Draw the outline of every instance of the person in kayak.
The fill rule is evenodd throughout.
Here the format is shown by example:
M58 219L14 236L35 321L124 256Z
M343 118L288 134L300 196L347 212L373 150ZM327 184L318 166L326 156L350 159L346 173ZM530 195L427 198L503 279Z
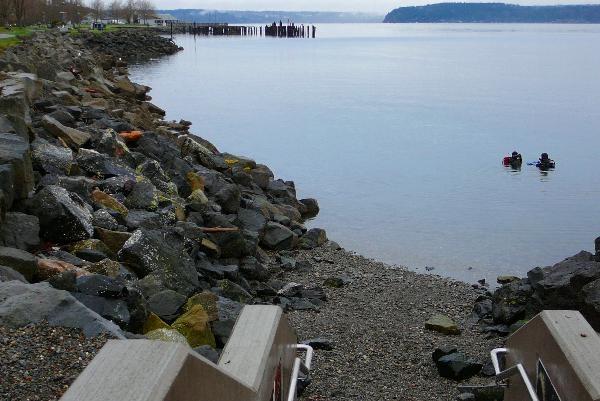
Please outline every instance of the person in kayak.
M555 164L554 160L550 159L548 154L546 153L542 153L539 160L536 163L536 168L537 166L540 170L544 171L555 168Z

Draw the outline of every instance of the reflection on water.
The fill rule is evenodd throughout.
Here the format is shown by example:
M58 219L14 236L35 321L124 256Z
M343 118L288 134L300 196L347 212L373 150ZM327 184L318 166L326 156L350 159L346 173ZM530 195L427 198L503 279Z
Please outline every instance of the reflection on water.
M425 266L436 267L432 272L472 281L484 277L493 282L497 274L522 274L534 266L549 264L591 247L598 233L600 176L597 172L600 118L600 26L543 24L409 25L320 25L316 40L284 40L257 38L176 38L186 51L154 64L132 69L134 78L153 87L153 101L167 110L170 118L192 120L192 131L214 142L221 150L248 155L272 167L278 176L295 181L300 197L314 197L320 200L321 214L312 224L326 228L331 237L350 249L387 262L405 265L424 271ZM507 149L518 149L527 160L544 150L561 162L554 171L541 172L534 165L508 171L497 164Z

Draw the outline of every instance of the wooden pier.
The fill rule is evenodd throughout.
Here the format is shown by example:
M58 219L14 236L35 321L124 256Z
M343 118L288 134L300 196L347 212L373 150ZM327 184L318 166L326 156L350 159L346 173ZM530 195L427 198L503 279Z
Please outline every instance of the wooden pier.
M316 27L313 25L305 25L303 24L297 25L293 23L283 24L280 20L279 24L275 23L264 26L251 26L231 25L224 23L179 23L171 25L171 33L173 31L195 35L212 36L251 36L283 38L316 38Z

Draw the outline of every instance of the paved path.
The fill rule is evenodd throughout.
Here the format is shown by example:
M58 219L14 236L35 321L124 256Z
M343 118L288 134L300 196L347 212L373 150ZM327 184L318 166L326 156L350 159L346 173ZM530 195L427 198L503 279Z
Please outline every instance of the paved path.
M12 37L15 35L7 34L0 33L0 39L7 39Z

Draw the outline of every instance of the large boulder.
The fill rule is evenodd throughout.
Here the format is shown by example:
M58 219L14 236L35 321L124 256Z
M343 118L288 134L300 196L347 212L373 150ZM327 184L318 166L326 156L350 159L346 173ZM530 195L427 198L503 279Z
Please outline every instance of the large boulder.
M209 345L213 347L216 347L215 339L209 323L209 317L207 313L201 305L195 305L177 319L171 326L185 336L190 346L195 348L196 347L204 345Z
M301 237L299 241L298 246L303 249L313 249L323 245L328 241L327 236L325 230L318 228L312 228Z
M175 233L153 230L137 229L125 243L119 254L120 260L134 270L138 276L143 278L148 275L152 275L159 279L165 287L187 296L191 294L199 286L198 275L193 261L185 250L183 239Z
M114 299L110 299L102 297L80 293L73 293L72 295L81 303L104 318L109 320L117 324L123 329L127 329L130 319L130 314L126 303L122 300Z
M264 237L262 238L261 243L265 248L273 250L289 250L293 249L297 241L297 236L288 228L280 224L273 222L266 223Z
M149 181L144 179L136 183L125 202L126 206L132 209L140 209L154 211L158 209L159 203L158 197L159 193L155 186Z
M479 373L482 368L482 364L469 358L460 353L456 352L445 356L440 357L435 363L440 376L457 381L465 380Z
M74 242L89 238L93 235L92 214L79 199L60 187L51 185L44 188L39 192L34 197L29 211L40 219L42 237L47 240L61 244Z
M240 206L241 194L239 188L234 184L223 186L215 195L215 201L221 206L224 213L229 214L233 214L237 212Z
M30 149L28 141L12 133L0 133L0 165L7 164L12 166L12 181L7 182L1 187L10 198L9 208L13 199L24 199L28 197L34 186L33 170ZM6 192L10 185L11 192Z
M240 208L237 213L236 225L243 229L256 232L262 234L264 230L267 220L263 214L257 210Z
M4 266L0 266L0 282L4 282L16 280L24 283L28 283L28 282L22 274L11 268Z
M77 149L87 143L91 138L90 134L64 125L55 119L48 115L45 115L42 119L42 124L45 129L54 136L61 139L71 147Z
M151 296L148 300L148 306L150 311L162 319L170 321L176 318L184 304L186 303L186 297L172 290L165 290Z
M86 336L96 336L104 333L117 338L123 338L123 334L117 325L105 319L79 302L68 292L52 288L48 283L28 284L17 281L0 283L0 325L16 328L21 327L44 320L53 326L59 326L77 328L81 329Z
M32 281L37 276L38 270L38 262L35 256L25 251L13 248L4 247L0 247L0 265L8 267L22 274L28 281Z
M582 311L584 315L588 321L596 330L600 330L600 278L596 280L589 283L582 287L583 300L584 304Z
M114 158L90 149L80 149L75 159L79 168L85 172L89 176L97 176L105 178L117 177L122 176L131 177L135 177L135 172L125 164Z
M22 250L31 251L36 250L40 245L40 240L39 233L40 229L39 220L36 216L15 212L13 213L7 213L4 221L0 228L0 245L17 248Z
M31 143L33 162L36 170L42 171L48 174L62 174L66 175L70 174L73 163L73 151L69 148L56 146L41 138L38 138Z
M600 263L595 261L592 254L586 252L582 252L550 267L543 269L541 277L532 283L536 296L545 308L554 309L558 308L565 309L576 309L583 304L582 299L582 287L600 277Z

